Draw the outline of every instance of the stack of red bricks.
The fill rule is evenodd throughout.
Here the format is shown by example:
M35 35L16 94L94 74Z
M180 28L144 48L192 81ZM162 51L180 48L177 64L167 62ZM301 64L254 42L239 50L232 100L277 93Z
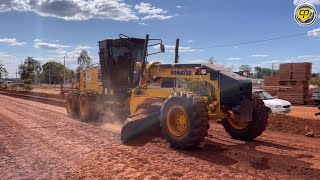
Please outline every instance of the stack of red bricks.
M270 94L270 95L275 96L277 95L277 87L279 84L278 85L279 78L277 77L268 76L264 76L264 90Z
M304 104L308 101L310 96L309 93L309 82L311 78L311 71L312 63L287 63L285 64L280 64L279 73L279 84L280 88L278 92L278 97L281 99L287 100L291 102L293 104L297 104L299 105ZM291 87L288 89L281 89L281 86Z

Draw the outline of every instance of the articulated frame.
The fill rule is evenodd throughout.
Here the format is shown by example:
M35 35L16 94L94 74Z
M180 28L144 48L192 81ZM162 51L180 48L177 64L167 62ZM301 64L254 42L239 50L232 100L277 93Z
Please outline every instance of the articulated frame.
M212 103L207 96L203 97L208 105L208 112L210 119L219 119L228 117L226 113L220 111L220 97L219 78L216 80L210 80L210 73L202 75L196 75L196 71L195 67L191 68L173 68L175 67L167 68L162 68L154 66L154 68L158 68L158 71L154 70L150 70L149 72L156 72L156 74L151 77L170 78L178 78L195 79L199 79L203 80L208 83L214 87L214 93L215 99ZM137 88L133 89L131 98L130 103L130 111L132 115L136 110L139 105L151 103L156 102L162 102L168 97L175 92L179 91L179 88L152 88L147 86L150 84L142 84L142 86ZM183 72L177 74L172 72Z

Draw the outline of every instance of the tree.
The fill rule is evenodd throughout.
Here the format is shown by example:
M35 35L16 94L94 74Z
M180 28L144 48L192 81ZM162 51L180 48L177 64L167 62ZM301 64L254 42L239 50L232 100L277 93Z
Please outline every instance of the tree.
M229 71L233 71L234 69L235 68L233 64L231 65L223 64L218 65L225 69Z
M249 65L241 65L239 68L240 73L242 73L242 75L246 77L250 77L252 74L251 75L252 67Z
M320 87L320 75L316 75L318 76L311 78L311 83L312 85L316 85L316 86Z
M61 82L63 82L64 69L64 65L58 62L54 61L49 61L42 66L43 71L42 74L42 82L49 84L61 84ZM68 79L71 80L74 74L73 70L66 68L66 82Z
M79 65L76 69L76 73L80 73L81 69L81 67Z
M42 70L41 63L40 61L36 60L32 57L27 57L24 62L23 64L19 65L19 72L21 80L28 82L27 84L35 83L39 82L40 75Z
M240 71L251 72L252 71L252 67L249 65L241 65L239 68Z
M82 50L78 58L77 59L78 63L80 67L80 70L82 70L82 69L90 67L92 63L92 61L88 54L89 53L85 50Z
M312 73L312 77L315 78L320 75L320 73Z
M2 78L7 76L8 74L7 70L5 69L3 64L0 64L0 79L2 79Z
M269 68L266 68L256 67L254 68L255 72L253 76L254 78L258 78L261 79L265 76L277 75L278 74L278 70L273 70Z

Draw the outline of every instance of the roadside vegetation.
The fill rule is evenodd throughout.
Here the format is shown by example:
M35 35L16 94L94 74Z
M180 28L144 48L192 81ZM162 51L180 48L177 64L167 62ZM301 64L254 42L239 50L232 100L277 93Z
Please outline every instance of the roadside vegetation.
M69 68L65 68L63 64L60 63L55 60L51 60L43 64L38 60L37 60L32 57L27 57L23 64L19 65L19 73L22 84L23 82L26 86L26 90L32 90L32 87L35 86L39 87L41 84L56 85L61 85L64 80L64 70L65 74L66 83L70 82L75 76L75 71ZM91 66L92 64L92 60L89 56L87 50L82 50L77 59L78 63L78 68L77 66L76 72L80 72L80 70Z

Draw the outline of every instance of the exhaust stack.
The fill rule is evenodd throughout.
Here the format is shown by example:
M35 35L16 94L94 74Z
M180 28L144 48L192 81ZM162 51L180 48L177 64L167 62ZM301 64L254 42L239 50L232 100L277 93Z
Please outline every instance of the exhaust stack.
M179 63L179 39L176 39L175 53L175 62L173 63Z

